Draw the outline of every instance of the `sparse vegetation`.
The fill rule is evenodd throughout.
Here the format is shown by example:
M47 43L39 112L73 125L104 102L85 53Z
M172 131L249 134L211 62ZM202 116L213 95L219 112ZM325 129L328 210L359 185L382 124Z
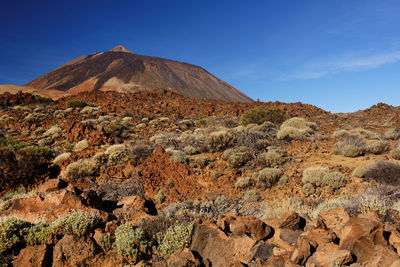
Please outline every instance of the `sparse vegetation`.
M211 152L223 151L224 150L234 145L235 140L234 136L229 132L226 130L219 130L221 131L214 132L210 134L208 140L207 139L208 146Z
M254 108L247 111L241 116L240 123L245 126L249 125L250 124L256 124L260 125L267 121L279 124L283 122L289 118L285 111L282 110L277 107L272 107L258 106Z
M150 244L146 241L144 231L140 228L136 228L130 223L126 223L121 225L116 229L115 234L115 243L114 243L120 257L130 263L135 263L143 257L146 253L150 246Z
M366 144L365 140L357 137L351 137L353 138L348 138L335 144L334 147L334 153L343 155L347 157L357 157L363 155L364 155L365 151Z
M393 185L398 185L400 181L400 164L384 160L379 160L367 166L365 172L364 177L368 179L373 179L380 183L384 184Z
M305 119L301 118L295 117L285 121L280 127L280 131L276 134L278 139L297 140L306 140L310 139L312 134L314 133L316 129L316 125L313 123L307 122Z
M188 223L182 223L178 224L174 224L167 229L165 233L158 233L157 238L159 245L157 248L158 251L163 258L166 259L174 252L179 249L181 249L189 245L193 228L193 223L186 224Z

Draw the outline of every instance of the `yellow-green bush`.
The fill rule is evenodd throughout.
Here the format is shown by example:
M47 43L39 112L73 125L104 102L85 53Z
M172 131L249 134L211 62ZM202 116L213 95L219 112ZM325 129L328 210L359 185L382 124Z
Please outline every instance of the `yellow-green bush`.
M193 227L192 223L186 224L188 223L179 223L171 226L167 229L165 233L158 233L157 236L158 244L157 250L164 259L167 259L171 254L177 250L181 249L190 244Z
M140 228L136 228L130 223L126 223L116 228L115 235L115 246L120 257L130 263L135 263L143 257L146 253L148 249L150 244L146 240L144 231Z
M316 129L316 125L313 123L309 122L302 118L294 117L283 122L277 134L277 138L279 139L296 140L306 140L310 139L312 134L313 134Z
M249 124L258 124L258 125L262 124L267 121L275 123L281 123L288 119L289 117L286 112L282 110L277 107L272 107L258 106L254 108L247 111L241 116L240 123L245 126Z

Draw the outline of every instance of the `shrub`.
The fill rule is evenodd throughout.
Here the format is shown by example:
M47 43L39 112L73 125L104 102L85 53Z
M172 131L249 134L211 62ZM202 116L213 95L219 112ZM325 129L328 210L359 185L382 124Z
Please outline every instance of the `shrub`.
M274 147L269 147L267 152L265 152L261 153L258 157L258 162L268 167L275 167L280 165L286 162L288 159L286 150Z
M362 166L357 166L359 167L356 167L352 173L353 176L355 177L362 178L364 177L366 172L366 168Z
M307 196L314 194L315 192L316 191L314 186L310 183L305 183L307 184L304 184L302 189L303 193Z
M109 233L101 235L98 239L98 243L103 250L104 252L108 251L112 248L113 242L114 241L110 233Z
M88 148L89 144L87 140L82 140L80 141L74 145L73 151L75 152L79 152L84 150Z
M66 216L55 221L51 224L51 228L55 229L56 228L60 229L67 233L74 234L78 236L83 236L93 229L98 223L98 219L84 212L80 211L76 211L71 213Z
M279 178L279 183L282 184L282 185L287 183L288 181L288 177L286 176L281 176L280 180Z
M190 155L194 155L199 153L199 150L196 148L190 145L188 147L187 145L184 149L185 154Z
M109 147L107 149L105 152L105 153L108 157L108 163L109 165L113 165L128 161L129 160L129 156L127 148L122 144L117 144Z
M341 173L339 172L332 172L325 174L323 178L323 185L328 186L328 187L332 193L338 189L339 189L345 185L345 181Z
M234 168L239 168L244 165L250 160L251 160L251 156L249 152L237 152L229 156L228 162L229 166L233 167Z
M263 189L272 187L279 179L282 175L282 171L278 169L272 168L264 168L257 173L253 173L252 175L252 179L256 186Z
M17 245L23 244L23 236L28 230L31 225L30 223L14 218L2 218L0 221L0 255L5 252L11 249Z
M156 203L161 204L165 201L166 197L165 195L166 193L165 191L160 189L158 193L157 193L155 197Z
M140 228L135 229L131 223L126 223L116 228L115 235L115 245L117 249L119 256L123 259L131 263L135 263L139 260L145 255L150 244L146 240L144 231Z
M367 144L366 149L366 150L368 153L377 154L381 154L389 150L390 146L388 142L386 141L381 140L373 142Z
M363 155L365 152L366 143L364 139L363 139L355 137L351 138L348 138L335 144L334 147L334 153L343 155L347 157L355 157Z
M39 222L28 229L27 233L24 237L25 241L28 245L33 246L39 244L45 244L49 238L51 233L53 229L45 224L41 222Z
M282 110L277 107L272 107L258 106L254 108L247 111L241 116L240 123L245 126L249 124L258 124L258 125L262 124L267 121L269 121L275 123L281 123L288 119L289 117L286 113L286 112Z
M315 186L322 186L324 183L324 177L328 172L329 174L329 169L324 167L308 167L310 168L306 168L303 172L302 181L303 184L309 183Z
M82 100L76 99L71 99L73 100L68 100L66 103L67 107L70 108L83 108L87 106L96 107L96 105L90 104Z
M211 152L222 151L227 148L233 146L235 142L235 139L233 135L229 132L225 130L219 130L221 131L214 132L210 134L207 140L208 146Z
M313 123L308 122L302 118L295 117L285 121L280 127L280 129L277 134L277 138L279 139L296 140L307 140L311 138L311 134L313 134L316 129L316 125Z
M374 140L379 139L379 135L376 133L369 130L368 130L361 128L357 128L353 130L352 131L358 134L363 138L367 139L368 140Z
M68 153L63 153L57 156L53 161L54 164L58 164L68 159L71 155L71 153L67 152Z
M252 202L256 202L256 201L260 200L260 196L258 192L257 191L252 189L253 190L250 190L246 191L244 195L243 194L243 199L246 201Z
M310 210L310 208L305 204L304 200L303 200L299 198L288 198L288 199L281 202L278 202L274 204L268 203L268 204L265 208L265 218L268 219L276 219L281 218L283 214L287 213L289 211L295 211L301 215L305 215L309 214Z
M189 160L187 156L181 151L174 151L171 156L170 158L173 163L178 164L188 164L189 162Z
M193 227L192 223L187 224L183 223L179 223L181 224L176 224L171 226L167 229L166 233L157 235L158 245L157 249L163 258L166 259L175 251L181 249L190 244Z
M137 141L130 142L128 145L128 151L131 158L135 158L133 157L140 158L145 158L149 156L153 153L154 149L154 146L149 142L145 140L135 140Z
M374 179L378 182L383 184L394 185L398 185L400 181L400 164L384 160L379 160L367 166L365 174L365 178L370 178Z
M250 177L243 177L239 178L235 184L235 188L242 189L244 189L250 187L252 185L252 181Z
M400 148L398 145L397 147L393 149L390 153L392 158L396 160L400 160Z
M89 176L95 176L97 173L99 168L99 164L93 159L86 159L82 160L79 160L70 164L66 167L66 174L65 172L66 177L68 177L70 181L75 182L76 182L80 179Z
M209 160L208 157L205 157L204 156L196 158L196 163L199 167L203 169L204 168L209 164Z
M384 134L384 136L386 139L397 140L400 138L400 128L390 128L392 129L388 129Z
M57 125L54 125L44 133L43 132L43 137L49 137L53 139L53 140L60 137L61 136L63 131L61 127Z

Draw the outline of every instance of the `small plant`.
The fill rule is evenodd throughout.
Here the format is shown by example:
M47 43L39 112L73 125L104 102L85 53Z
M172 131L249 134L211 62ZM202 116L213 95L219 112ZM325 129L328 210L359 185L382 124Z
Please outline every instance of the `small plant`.
M390 152L391 157L396 160L400 160L400 147L399 145L395 145L397 146Z
M365 152L366 143L365 140L357 137L352 137L354 138L348 138L335 144L334 147L334 153L343 155L347 157L357 157L363 155Z
M392 129L388 129L384 134L384 137L387 139L396 140L400 139L400 128L390 128Z
M302 180L303 184L305 184L309 183L316 186L322 186L324 181L324 177L328 172L329 174L329 170L328 168L320 167L308 167L310 168L306 168L303 172Z
M357 167L353 170L352 175L355 177L362 178L364 177L366 172L366 168L362 166L359 166Z
M311 183L308 183L304 184L302 189L303 193L307 196L309 196L315 193L316 190L315 189L314 185L311 184Z
M28 229L27 233L24 237L26 243L31 246L39 244L45 244L49 238L53 228L48 226L45 224L41 222L39 222Z
M341 188L345 185L345 181L341 173L339 172L332 172L325 174L323 178L323 185L328 187L331 192L333 192Z
M209 160L208 157L205 157L204 156L196 158L196 163L199 167L203 169L204 168L209 164Z
M246 191L244 195L243 194L243 199L246 201L251 202L255 202L260 200L260 196L258 192L255 190L254 189Z
M366 150L368 153L377 154L381 154L389 150L390 146L388 142L386 141L381 140L373 142L367 144L366 149Z
M284 175L285 176L281 176L280 180L279 178L279 183L282 185L286 184L287 182L288 184L288 177Z
M274 168L265 168L256 173L253 173L251 177L253 181L256 186L263 189L272 187L279 179L282 175L282 171L278 169Z
M157 248L157 250L164 259L167 259L172 253L189 245L193 229L193 224L191 223L188 224L182 223L176 224L169 227L166 232L162 234L160 232L157 236L157 238L159 245Z
M234 145L235 139L233 135L229 132L225 130L219 130L221 131L214 132L210 134L207 141L210 151L213 152L222 151Z
M98 222L98 219L93 217L90 215L84 212L80 211L76 211L76 212L71 213L64 217L57 220L53 222L51 226L53 229L56 228L62 229L65 232L77 235L78 236L83 236L86 234L96 226Z
M189 162L189 160L187 156L181 151L174 151L171 156L170 158L173 163L178 164L188 164Z
M252 185L252 181L250 177L243 177L239 178L235 184L235 187L239 189L244 189L250 187Z
M268 167L276 167L285 163L288 159L286 150L274 147L270 147L267 152L265 152L261 153L258 157L258 162Z
M278 124L283 122L289 118L285 111L282 110L277 107L272 107L258 106L254 108L247 111L241 116L240 123L245 126L251 124L258 124L258 125L262 124L267 121Z
M104 252L109 251L112 247L113 243L113 239L110 233L108 233L100 236L98 240L98 243L103 250Z
M54 164L59 164L64 161L68 159L71 155L71 153L67 152L68 153L63 153L57 156L53 161Z
M294 140L309 140L316 129L316 125L313 123L308 122L302 118L295 117L285 121L280 127L280 129L277 134L277 138L279 139Z
M166 195L166 191L162 190L158 190L160 191L156 194L155 199L158 204L162 204L165 200L166 198L165 193Z
M194 155L199 153L199 150L196 148L190 145L189 145L185 147L184 150L185 154L190 155Z
M374 179L378 182L384 184L394 185L398 185L400 181L400 164L388 161L383 160L379 160L367 166L365 174L365 178L370 178Z
M90 104L82 100L76 99L71 99L73 100L68 100L66 103L67 107L70 108L83 108L87 106L96 107L96 105Z
M84 178L88 176L94 176L97 174L99 167L98 163L93 159L85 159L83 160L79 160L70 164L66 167L66 171L65 175L69 180L73 182L77 182L79 179Z
M251 156L249 152L236 152L229 156L228 161L229 166L233 167L234 168L239 168L246 164L250 159L251 161Z
M140 228L136 228L130 223L126 223L121 225L116 229L115 234L115 246L117 249L119 256L130 263L135 263L143 257L146 253L148 248L149 248L149 244L146 240L144 231Z
M74 145L73 151L75 152L79 152L84 150L88 148L89 144L87 140L82 140L80 141Z
M108 156L108 164L111 165L115 165L124 162L128 161L129 159L128 149L122 144L118 144L108 147L104 154Z
M28 230L31 225L29 222L24 221L14 218L0 219L0 255L5 252L9 250L14 246L21 244L24 242L23 236Z

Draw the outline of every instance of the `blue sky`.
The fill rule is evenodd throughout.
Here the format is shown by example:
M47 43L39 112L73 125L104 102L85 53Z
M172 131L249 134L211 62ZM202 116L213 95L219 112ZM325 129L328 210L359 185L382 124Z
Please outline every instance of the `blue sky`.
M120 44L138 54L158 56L199 65L242 91L254 99L265 101L301 102L312 104L333 112L349 112L366 108L381 101L396 106L400 105L400 3L396 0L357 0L251 1L189 1L185 0L143 1L33 1L3 0L0 19L0 84L14 84L21 85L81 55L108 50Z

